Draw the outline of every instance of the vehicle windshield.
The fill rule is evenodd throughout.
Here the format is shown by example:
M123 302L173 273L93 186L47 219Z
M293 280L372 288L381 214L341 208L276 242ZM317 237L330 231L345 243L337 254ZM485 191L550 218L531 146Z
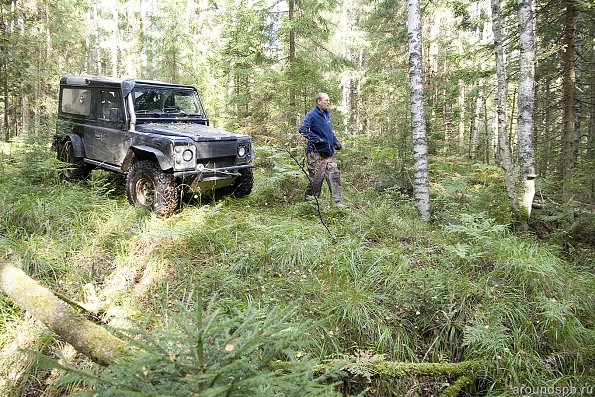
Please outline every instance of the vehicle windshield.
M167 117L190 116L206 118L205 113L197 94L194 90L185 88L144 86L138 86L133 89L133 96L135 113L141 117L145 115L149 117Z

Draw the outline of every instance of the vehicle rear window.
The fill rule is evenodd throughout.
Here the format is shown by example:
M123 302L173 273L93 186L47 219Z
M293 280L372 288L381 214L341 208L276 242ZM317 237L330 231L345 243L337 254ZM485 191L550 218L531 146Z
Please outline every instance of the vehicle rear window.
M66 113L85 116L89 116L91 111L91 90L87 89L73 88L63 88L62 91L61 112Z

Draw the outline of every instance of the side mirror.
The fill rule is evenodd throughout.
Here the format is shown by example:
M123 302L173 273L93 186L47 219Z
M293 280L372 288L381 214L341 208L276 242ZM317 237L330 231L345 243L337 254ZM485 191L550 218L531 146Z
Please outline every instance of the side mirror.
M109 121L112 122L120 122L118 108L110 108L109 117Z

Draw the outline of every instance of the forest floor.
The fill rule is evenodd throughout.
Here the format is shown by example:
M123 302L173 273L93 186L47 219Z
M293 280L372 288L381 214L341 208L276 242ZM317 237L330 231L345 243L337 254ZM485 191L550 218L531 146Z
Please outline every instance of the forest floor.
M286 150L258 146L253 194L243 199L230 198L186 200L178 214L161 220L148 211L128 205L122 186L108 172L94 171L90 180L76 185L59 179L60 166L46 144L28 145L4 144L0 158L0 262L17 266L44 285L78 303L114 328L142 324L148 329L164 324L180 304L191 305L199 294L225 312L253 305L263 310L291 310L299 321L311 324L302 348L319 361L330 357L376 355L397 362L457 362L468 359L481 359L490 362L481 378L466 388L467 395L504 395L523 385L593 385L595 352L594 237L593 206L570 207L555 203L555 183L538 183L539 199L546 207L535 211L530 233L511 232L511 216L499 167L454 158L433 156L430 163L432 220L427 224L419 221L411 196L408 161L398 158L398 149L369 142L372 138L353 138L337 156L348 210L335 208L326 189L319 203L302 198L308 180ZM399 380L377 378L352 386L355 391L368 387L367 395L431 395L439 381L413 375ZM7 348L31 321L4 295L0 299L0 348ZM34 390L44 390L45 395L60 395L64 390L51 385L56 375L30 365L12 391L35 396ZM34 348L52 354L65 347L55 337L33 332ZM292 154L301 161L302 150L293 149Z

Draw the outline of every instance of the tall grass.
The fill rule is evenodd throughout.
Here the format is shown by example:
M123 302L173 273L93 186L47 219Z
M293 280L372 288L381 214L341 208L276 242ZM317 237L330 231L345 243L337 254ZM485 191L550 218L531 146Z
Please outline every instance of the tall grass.
M239 200L229 198L185 203L182 211L167 219L158 219L148 212L129 206L121 190L102 172L94 172L90 182L74 184L57 179L59 166L45 145L32 148L4 147L0 165L0 261L15 263L53 289L87 305L112 325L127 326L152 314L147 329L166 324L177 304L189 302L193 291L200 289L222 313L233 313L250 305L265 312L270 308L283 308L311 326L302 342L307 353L320 359L365 351L384 355L391 360L436 362L483 358L490 362L483 379L465 390L470 395L504 395L514 386L587 381L593 376L593 274L588 262L572 263L560 255L562 248L542 243L529 235L514 235L508 227L510 216L499 170L454 159L433 159L433 223L419 222L403 176L395 167L394 151L361 152L348 148L340 154L345 199L352 206L348 212L328 207L329 192L323 192L320 215L314 202L303 202L306 179L286 152L269 149L259 158L253 195ZM377 395L404 394L415 386L415 379L396 382L372 378L371 390L377 390ZM7 341L21 312L3 299L0 343Z

